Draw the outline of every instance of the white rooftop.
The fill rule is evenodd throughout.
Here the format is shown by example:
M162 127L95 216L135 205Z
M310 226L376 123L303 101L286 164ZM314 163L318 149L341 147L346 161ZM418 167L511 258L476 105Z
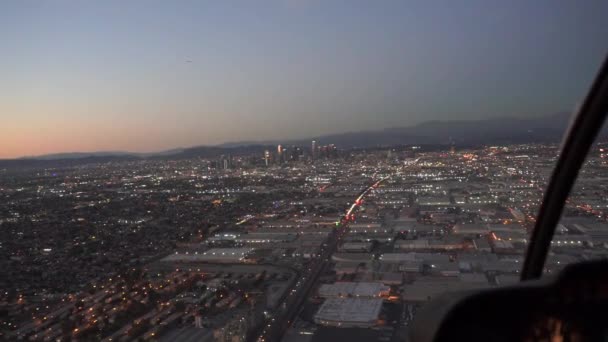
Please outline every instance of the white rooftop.
M330 298L324 302L315 316L315 320L321 324L325 323L366 324L374 324L380 313L383 301L382 299L341 298Z

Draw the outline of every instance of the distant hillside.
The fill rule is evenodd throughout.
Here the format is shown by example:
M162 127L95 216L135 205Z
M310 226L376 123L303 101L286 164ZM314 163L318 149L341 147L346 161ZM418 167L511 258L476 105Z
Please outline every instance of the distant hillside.
M182 159L198 157L203 158L211 158L223 155L241 155L260 153L267 149L273 149L277 144L309 146L312 139L321 144L334 144L342 149L417 144L435 144L446 145L452 143L462 146L489 144L529 143L538 142L559 142L570 121L570 113L559 113L552 115L527 119L521 118L499 118L483 120L431 121L413 126L389 128L383 130L342 133L295 140L281 140L257 142L235 142L214 146L200 146L176 149L154 153L107 152L91 153L67 153L0 161L0 167L48 167L123 160L150 159ZM608 136L605 129L602 137Z
M115 157L122 156L135 155L129 152L113 151L102 151L100 152L79 152L61 153L49 154L38 156L31 156L19 158L17 159L22 160L48 160L71 159L77 159L97 157Z
M215 146L203 146L179 149L154 153L139 153L119 152L113 153L109 152L95 153L77 153L55 154L38 157L31 157L25 158L0 160L0 168L38 168L67 167L88 164L127 161L148 159L149 160L171 160L195 158L212 158L224 155L228 156L247 155L254 153L263 153L263 151L273 147L260 145L252 145L250 146L221 147Z
M222 155L228 156L229 155L235 156L240 155L247 155L255 153L263 153L265 149L274 148L270 146L258 144L256 145L237 145L228 147L226 146L200 146L181 149L180 151L169 155L156 154L152 154L147 157L150 159L186 159L198 157L199 158L209 158L218 157Z
M126 155L114 156L94 156L89 155L81 157L77 157L60 159L34 159L30 158L16 159L8 159L0 160L0 168L45 168L68 167L87 164L98 163L116 162L121 161L137 160L142 158L136 156L125 154Z
M559 113L552 115L528 119L516 118L502 118L479 120L429 121L415 126L388 128L382 130L341 133L294 140L277 140L260 142L257 144L272 145L282 144L289 145L303 145L308 146L313 139L322 144L334 144L341 148L369 147L417 144L449 144L453 142L458 145L503 144L513 143L556 142L560 140L569 123L570 113ZM230 142L219 146L226 147L233 147L254 143L252 142Z
M529 119L503 118L483 120L455 121L432 121L409 127L390 128L377 131L356 132L316 137L315 139L321 143L333 143L342 148L355 147L367 147L383 145L420 144L448 144L452 142L459 145L501 144L510 143L551 142L559 141L566 129L570 119L570 114L561 113L549 116Z

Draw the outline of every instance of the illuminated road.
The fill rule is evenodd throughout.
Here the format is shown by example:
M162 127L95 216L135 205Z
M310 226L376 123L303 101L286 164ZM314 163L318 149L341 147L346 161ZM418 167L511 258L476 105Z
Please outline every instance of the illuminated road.
M255 217L254 215L246 215L245 218L244 218L240 221L235 224L237 225L241 225L247 222Z
M315 285L319 277L329 265L330 258L336 250L339 243L342 238L348 231L348 222L356 208L361 205L365 196L389 177L376 181L376 182L361 192L354 202L347 210L342 220L342 225L329 236L326 245L322 247L320 256L312 260L308 270L308 274L303 276L299 279L289 295L282 302L277 310L268 317L268 321L257 338L258 342L273 341L280 341L300 310L302 305Z
M371 186L369 187L365 190L357 197L355 201L350 207L347 211L345 215L345 218L349 218L353 211L361 204L364 197L372 190L376 188L380 185L380 183L387 179L389 177L387 177L378 181Z

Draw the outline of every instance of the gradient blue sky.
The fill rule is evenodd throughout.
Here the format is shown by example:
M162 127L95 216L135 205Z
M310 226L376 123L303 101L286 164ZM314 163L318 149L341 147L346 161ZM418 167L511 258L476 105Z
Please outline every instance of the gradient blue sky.
M572 109L584 94L608 49L608 1L493 1L487 0L465 1L250 0L238 1L111 1L8 1L0 1L0 158L57 152L111 150L152 151L176 147L244 140L298 138L331 133L414 124L431 119L471 119L504 116L536 116Z

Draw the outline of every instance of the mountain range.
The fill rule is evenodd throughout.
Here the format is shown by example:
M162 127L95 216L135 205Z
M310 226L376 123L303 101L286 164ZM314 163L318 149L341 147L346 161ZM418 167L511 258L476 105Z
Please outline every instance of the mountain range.
M197 157L208 158L223 155L241 155L255 153L261 153L266 149L279 144L309 146L312 140L316 140L319 145L333 144L342 149L419 144L424 145L438 145L475 146L490 144L501 144L547 142L558 142L567 128L570 118L570 113L557 113L552 115L530 118L497 118L476 120L429 121L413 126L344 133L312 137L305 139L235 142L212 146L200 146L175 149L153 153L135 153L115 151L88 153L69 153L51 154L42 156L0 160L0 167L23 166L67 165L118 160L134 160L142 158L155 159L179 159ZM606 136L605 132L601 135Z

